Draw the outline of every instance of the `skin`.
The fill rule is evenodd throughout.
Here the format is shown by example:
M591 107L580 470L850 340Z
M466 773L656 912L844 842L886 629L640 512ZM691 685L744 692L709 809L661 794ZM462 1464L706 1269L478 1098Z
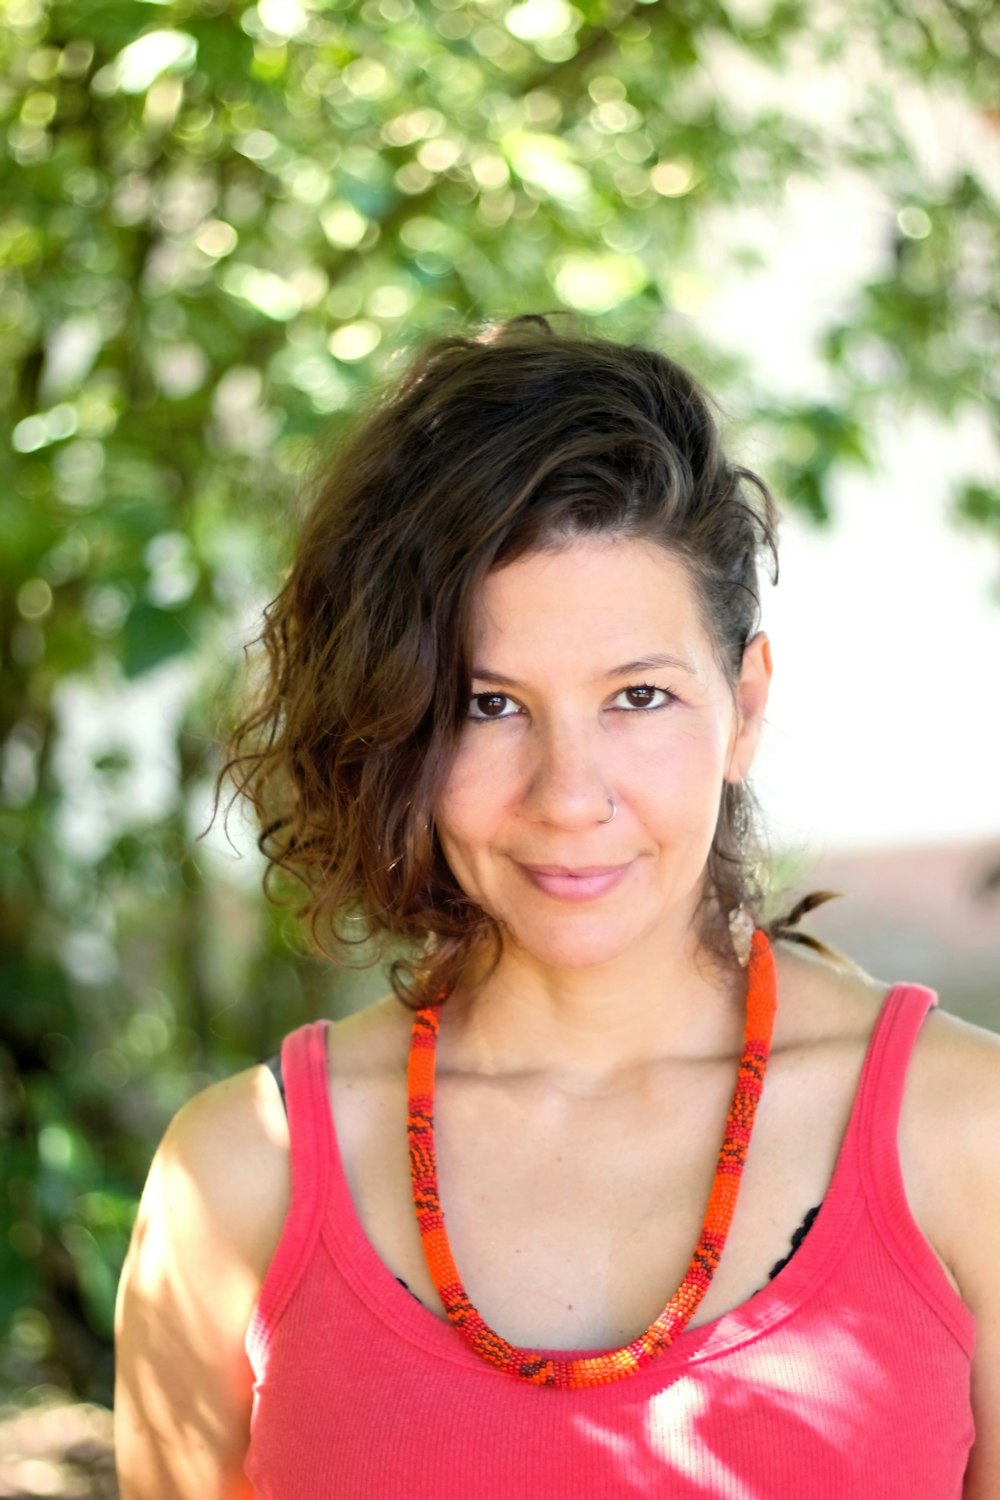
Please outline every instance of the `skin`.
M771 657L763 635L749 642L738 682L729 683L718 662L681 562L643 543L590 539L524 558L488 578L476 618L472 715L434 812L440 840L457 879L503 924L502 961L447 1002L438 1059L438 1154L452 1244L470 1294L488 1321L517 1343L565 1349L619 1344L648 1324L684 1271L696 1236L741 1042L745 980L699 950L695 918L722 783L748 774L766 705ZM252 1494L241 1474L253 1394L242 1340L288 1208L288 1126L270 1074L257 1067L200 1094L175 1118L154 1160L122 1281L118 1313L118 1457L123 1500L203 1500ZM779 1006L771 1064L726 1254L693 1323L704 1322L745 1301L762 1285L806 1210L824 1197L885 988L856 970L778 946ZM1000 1492L1000 1299L994 1259L1000 1232L1000 1040L937 1011L923 1025L907 1078L898 1145L910 1209L949 1281L979 1320L973 1387L977 1439L963 1500L990 1500ZM410 1016L389 999L334 1027L330 1053L331 1101L354 1204L373 1248L431 1309L443 1315L426 1271L410 1203L405 1134L405 1071ZM517 1226L498 1244L491 1222ZM496 1215L483 1213L485 1182Z

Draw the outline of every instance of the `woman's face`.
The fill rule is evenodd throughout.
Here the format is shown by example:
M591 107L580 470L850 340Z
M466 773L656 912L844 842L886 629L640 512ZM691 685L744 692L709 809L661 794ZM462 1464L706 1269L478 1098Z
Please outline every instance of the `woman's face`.
M767 639L760 634L749 644L735 693L715 658L686 568L677 556L652 543L603 537L575 539L559 549L530 554L490 574L473 616L472 698L454 762L435 806L436 827L450 868L464 891L501 923L505 941L546 967L575 969L611 962L627 951L634 960L690 933L701 892L724 780L741 781L748 771L767 695L770 667Z

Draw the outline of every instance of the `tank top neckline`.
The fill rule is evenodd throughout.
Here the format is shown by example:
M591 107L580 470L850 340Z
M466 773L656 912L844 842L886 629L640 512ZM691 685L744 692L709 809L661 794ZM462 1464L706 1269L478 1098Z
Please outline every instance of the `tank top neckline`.
M973 1315L956 1294L906 1205L892 1124L891 1140L879 1149L878 1126L873 1127L872 1095L894 1031L913 1032L897 1041L909 1054L913 1038L936 997L921 985L895 984L887 993L869 1039L848 1120L827 1190L809 1234L785 1267L746 1301L686 1330L648 1368L628 1378L638 1393L647 1382L661 1382L666 1370L713 1359L758 1338L796 1313L834 1270L866 1201L889 1249L963 1347L971 1348L974 1332ZM286 1079L295 1068L295 1088L289 1087L291 1130L300 1124L310 1135L293 1143L293 1213L307 1172L310 1222L295 1239L295 1266L282 1265L281 1247L266 1278L248 1340L266 1339L265 1328L274 1324L303 1266L320 1238L355 1295L401 1340L486 1378L504 1378L475 1355L452 1327L411 1295L377 1254L356 1213L339 1150L330 1095L328 1061L329 1020L319 1020L286 1037L282 1058ZM886 1227L892 1216L878 1210L889 1202L903 1223L904 1234ZM551 1351L563 1358L588 1356L601 1351L588 1348ZM301 1090L300 1105L304 1118L296 1122L295 1094ZM584 1401L593 1392L572 1393Z

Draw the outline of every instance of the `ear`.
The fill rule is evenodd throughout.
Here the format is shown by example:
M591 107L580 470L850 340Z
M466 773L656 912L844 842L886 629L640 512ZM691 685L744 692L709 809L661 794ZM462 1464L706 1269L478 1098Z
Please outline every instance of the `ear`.
M772 670L770 643L765 632L759 632L746 644L738 679L734 688L737 717L724 780L734 783L742 782L749 774L763 722L767 704Z

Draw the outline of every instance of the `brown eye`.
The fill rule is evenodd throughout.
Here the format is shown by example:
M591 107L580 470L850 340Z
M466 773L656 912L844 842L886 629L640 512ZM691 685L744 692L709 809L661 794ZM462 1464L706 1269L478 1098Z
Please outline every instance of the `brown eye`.
M639 684L624 689L617 695L616 706L630 710L656 710L664 707L674 700L674 695L667 690L646 684Z
M469 708L469 717L476 719L497 719L510 716L510 711L516 711L516 706L506 695L498 693L482 693L472 696Z

